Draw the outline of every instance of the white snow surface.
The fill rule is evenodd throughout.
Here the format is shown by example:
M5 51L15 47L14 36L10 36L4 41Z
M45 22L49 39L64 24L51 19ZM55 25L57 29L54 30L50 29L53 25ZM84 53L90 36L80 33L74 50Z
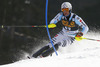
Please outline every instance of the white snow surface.
M88 40L83 40L79 41L76 41L71 45L66 46L68 47L60 47L60 49L58 51L58 56L55 55L55 52L52 57L48 56L50 57L40 58L36 58L21 60L17 62L9 64L4 65L0 65L0 67L100 67L100 42ZM83 37L86 37L94 39L100 39L100 35L99 35L100 33L98 32L96 33L94 32L90 32Z

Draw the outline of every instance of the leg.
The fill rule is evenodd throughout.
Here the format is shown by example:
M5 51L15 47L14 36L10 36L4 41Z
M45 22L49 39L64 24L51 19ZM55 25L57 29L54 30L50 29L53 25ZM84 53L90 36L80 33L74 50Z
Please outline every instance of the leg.
M52 46L51 48L50 48L41 54L44 58L45 57L48 56L54 52L54 50ZM57 51L58 49L59 44L55 44L54 46Z
M49 46L45 46L32 55L32 57L36 58L40 55L46 50L50 48Z
M45 57L53 53L54 51L52 47L51 43L46 44L49 45L42 48L38 51L35 53L34 53L32 57L35 57L36 58L41 55L44 57ZM64 33L62 31L53 38L52 39L54 45L55 43L54 47L55 45L56 50L58 50L58 46L61 44L59 43L63 38L63 34L60 33ZM50 49L50 47L51 47L51 48Z

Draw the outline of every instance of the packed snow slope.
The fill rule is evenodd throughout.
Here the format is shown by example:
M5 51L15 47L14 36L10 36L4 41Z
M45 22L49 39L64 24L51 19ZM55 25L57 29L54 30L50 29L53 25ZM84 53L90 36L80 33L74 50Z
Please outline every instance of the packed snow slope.
M55 52L52 57L48 56L50 57L40 58L35 58L22 60L14 63L5 65L1 65L0 67L100 67L100 42L88 40L83 40L79 41L75 41L72 45L67 45L69 46L62 48L61 46L58 52L58 56L55 55ZM94 39L100 39L100 35L99 35L100 33L98 32L96 32L96 33L92 31L93 32L90 32L83 37L86 37Z

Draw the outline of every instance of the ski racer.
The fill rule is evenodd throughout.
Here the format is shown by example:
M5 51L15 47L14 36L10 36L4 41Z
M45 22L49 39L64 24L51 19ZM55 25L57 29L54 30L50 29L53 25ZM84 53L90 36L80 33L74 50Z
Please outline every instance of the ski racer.
M53 43L57 51L59 47L59 46L66 47L64 46L71 45L75 39L75 37L80 37L87 33L89 29L85 22L83 21L81 17L80 17L74 13L72 13L72 7L71 3L67 2L63 2L65 3L62 3L61 8L61 12L59 13L51 20L49 25L48 26L48 27L54 25L60 21L62 21L63 26L64 26L60 32L56 35L55 34L54 38L52 38ZM53 53L54 52L53 47L52 48L50 41L46 46L42 47L42 48L32 55L32 57L36 58L39 57L45 57Z

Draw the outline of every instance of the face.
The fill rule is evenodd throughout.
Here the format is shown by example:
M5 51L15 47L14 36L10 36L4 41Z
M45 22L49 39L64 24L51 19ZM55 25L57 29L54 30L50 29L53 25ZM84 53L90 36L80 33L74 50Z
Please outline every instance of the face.
M64 15L64 16L68 16L69 14L69 9L67 8L63 8L62 11Z

